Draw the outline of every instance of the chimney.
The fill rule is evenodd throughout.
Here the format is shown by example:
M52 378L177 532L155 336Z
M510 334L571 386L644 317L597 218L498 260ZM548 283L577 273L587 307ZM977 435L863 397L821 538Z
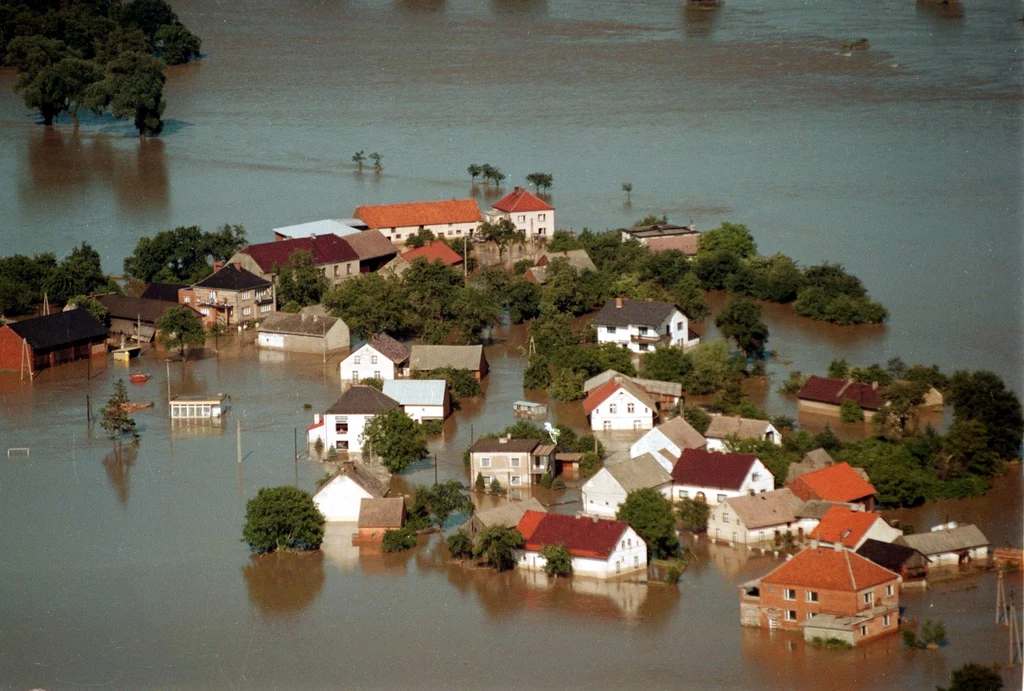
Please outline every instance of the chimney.
M595 515L596 516L592 516L592 522L595 524L597 524L599 520L599 517Z
M344 461L343 466L346 471L353 470L354 470L355 464L353 461Z
M873 390L877 390L879 385L877 381L873 381L871 384L872 391Z
M518 194L517 195L522 193L523 189L523 188L519 186L515 186L514 189L514 193Z
M321 421L321 415L317 413L318 414L314 414L314 425L320 423Z
M615 299L615 304L616 308L622 308L623 298L619 297L618 297L616 298Z
M509 440L508 436L501 436L503 437L499 437L498 441L502 444L506 444Z
M786 561L788 561L792 559L793 557L793 553L792 555L791 553L786 555Z
M313 232L310 233L310 238L311 240L315 240L316 238L316 234Z
M834 543L833 547L836 552L842 552L844 551L844 547L841 541L841 540Z
M818 549L819 547L819 541L816 539L811 539L810 541L810 545L811 549Z
M223 261L215 260L213 263L213 272L215 273L223 268L224 264Z

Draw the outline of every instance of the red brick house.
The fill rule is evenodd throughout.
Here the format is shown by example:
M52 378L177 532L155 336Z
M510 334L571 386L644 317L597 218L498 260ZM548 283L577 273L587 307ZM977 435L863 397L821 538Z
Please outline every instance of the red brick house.
M899 594L900 576L843 547L820 547L812 545L760 579L743 584L739 592L741 625L795 631L802 631L806 640L835 638L857 645L881 636L896 633L899 629Z
M34 376L39 370L67 362L105 354L108 329L83 309L74 309L31 319L8 323L0 328L0 370L18 371Z
M843 462L823 469L802 475L786 485L803 501L815 499L833 502L862 504L867 511L874 511L876 489L869 482L863 470L853 468L847 463Z
M273 282L254 274L237 264L228 264L201 281L185 289L179 290L179 302L190 306L200 312L204 326L208 328L218 323L227 326L234 326L266 317L275 310L275 290Z

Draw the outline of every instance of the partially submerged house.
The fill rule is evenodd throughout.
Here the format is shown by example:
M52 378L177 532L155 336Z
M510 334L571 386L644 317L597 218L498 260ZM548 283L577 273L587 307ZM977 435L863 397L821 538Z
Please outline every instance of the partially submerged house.
M839 415L840 407L845 400L855 401L864 411L877 411L886 406L888 402L880 395L883 390L876 382L869 384L856 382L851 379L835 379L811 375L797 395L799 401L798 406L800 410L809 412Z
M727 449L726 442L733 440L767 441L777 446L782 446L782 438L780 433L771 422L765 420L751 419L737 416L713 415L709 426L704 435L707 440L707 450L712 451L723 451Z
M666 410L674 408L679 402L682 396L682 385L676 382L669 382L638 377L631 377L609 369L586 380L584 384L584 391L588 393L613 379L624 379L632 382L647 392L656 403L658 410Z
M187 288L179 290L179 301L199 311L204 325L208 328L216 324L232 327L263 318L276 309L276 295L273 281L255 274L237 264L221 266L215 261L213 274Z
M929 559L919 551L905 545L880 541L869 538L856 550L857 554L866 558L886 569L900 575L902 580L901 586L916 583L921 583L927 578Z
M528 510L546 514L546 509L536 498L530 497L523 500L512 500L505 502L494 508L474 513L464 525L463 528L475 543L479 534L486 529L499 526L509 528L515 528Z
M649 453L614 464L605 466L586 482L581 489L581 500L584 513L593 516L614 518L620 505L625 501L628 494L641 489L653 489L670 499L672 484L672 475Z
M383 393L398 402L404 412L415 421L434 420L443 421L448 417L451 411L451 401L446 380L391 380L383 381Z
M536 439L515 439L507 437L481 437L469 448L470 462L470 477L474 482L479 474L488 486L495 478L505 489L539 484L543 474L553 474L555 467L554 459L555 445Z
M990 543L986 536L974 525L958 525L953 523L934 528L929 532L902 536L894 540L895 544L903 545L916 550L928 558L931 566L954 565L980 561L984 562L988 559Z
M478 228L483 219L476 201L472 199L453 199L449 200L418 202L357 207L353 215L361 220L370 229L379 231L390 241L395 244L404 244L408 237L422 230L430 230L435 236L452 238L467 237Z
M672 496L673 501L688 498L714 505L720 504L728 498L771 491L774 487L774 477L754 454L715 453L702 450L685 449L671 472L673 481Z
M128 340L143 343L152 342L157 334L156 321L160 319L168 309L180 306L176 293L173 301L129 297L112 294L100 296L96 298L107 310L109 323L109 335L113 337L123 336Z
M333 233L321 234L312 233L304 237L295 237L271 242L248 245L235 253L227 263L239 265L261 278L272 281L280 269L291 265L291 258L296 251L305 251L311 255L315 266L331 285L336 285L347 279L360 275L360 257L346 239Z
M313 502L329 522L356 522L359 518L363 499L379 499L387 496L389 491L388 482L365 466L353 463L345 463L340 472L321 486L313 495Z
M77 360L106 354L108 329L84 309L73 309L35 318L9 322L0 327L0 370L18 371L33 376L42 369Z
M370 378L389 380L408 374L411 350L392 337L382 333L373 336L370 341L348 355L340 364L340 377L343 382L358 383L363 380Z
M382 268L397 257L399 252L398 248L386 238L383 234L376 230L367 230L350 235L345 236L345 240L358 256L360 274L375 272Z
M265 317L257 329L257 347L291 352L314 353L326 353L349 347L350 339L349 329L343 320L330 316L323 316L310 312L304 311L297 313L272 312Z
M689 328L689 319L679 307L671 303L649 300L633 300L623 297L609 299L594 317L592 324L596 331L598 343L613 343L625 347L634 352L640 353L664 346L692 347L699 343L699 336Z
M416 372L428 372L447 367L454 369L465 369L471 372L476 379L481 380L488 375L489 365L481 345L468 345L464 346L448 345L412 345L409 362L411 371Z
M515 225L516 229L523 232L529 241L537 240L546 242L554 234L554 207L524 188L516 186L508 195L493 203L492 208L487 213L487 222L496 223L503 219L507 219Z
M700 234L696 230L694 225L683 226L669 223L661 223L649 225L619 229L623 242L633 238L647 247L652 253L656 253L669 250L677 250L689 257L695 256L698 250Z
M786 488L760 493L727 498L715 507L708 518L707 535L712 539L728 541L732 543L767 545L790 532L796 541L802 539L807 522L801 520L798 512L804 503Z
M547 281L549 265L556 260L564 261L579 273L586 271L597 271L596 267L584 248L575 250L563 250L559 252L548 252L542 255L534 266L527 268L523 275L525 279L536 284L543 285Z
M879 514L871 511L864 511L860 505L852 507L833 506L824 514L818 525L808 536L825 545L834 545L840 542L844 547L857 551L868 539L890 543L902 536L902 531L889 525Z
M332 449L354 453L361 453L363 444L362 433L368 421L376 415L387 410L400 408L398 403L373 387L362 385L355 385L345 391L339 399L323 414L315 414L313 423L307 430L308 444L315 444L318 439L323 443L325 449Z
M739 589L740 619L743 626L802 631L805 640L837 638L855 646L884 635L896 633L899 629L899 592L900 576L843 547L806 548L763 577L743 584Z
M571 557L574 576L583 576L604 579L633 574L646 574L648 556L646 544L627 522L585 517L574 517L561 514L541 513L527 510L517 526L525 541L518 563L519 568L530 570L543 570L546 560L540 553L544 546L561 544L565 546Z
M706 439L681 416L679 416L661 424L651 430L633 444L630 448L630 456L635 457L649 453L670 473L683 451L687 449L705 449Z
M628 380L612 379L591 392L583 403L592 430L598 431L621 430L644 430L653 428L656 414L656 403L645 390Z
M386 530L397 530L402 528L405 522L406 513L405 500L401 495L396 497L374 497L361 499L358 520L358 539L362 541L382 541Z
M870 484L865 472L861 469L855 469L844 462L802 475L787 485L796 495L805 501L816 499L833 502L862 504L867 511L874 511L876 489Z

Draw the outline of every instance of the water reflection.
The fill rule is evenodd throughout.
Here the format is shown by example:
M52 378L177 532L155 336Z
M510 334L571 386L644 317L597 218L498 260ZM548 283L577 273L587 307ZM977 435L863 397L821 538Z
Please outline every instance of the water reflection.
M104 456L103 464L107 478L119 501L123 505L127 506L130 490L130 472L135 463L138 453L138 447L134 445L128 445L123 447L120 452L112 451Z
M721 3L716 1L708 1L688 0L683 7L683 25L685 35L689 38L708 38L714 34L719 21Z
M916 9L919 14L937 20L941 21L953 19L962 19L965 15L965 10L962 3L952 0L948 1L938 0L917 0L916 5Z
M397 0L396 6L403 9L415 12L438 12L443 11L445 4L445 0Z
M248 563L241 568L250 600L266 615L290 615L298 613L310 606L321 592L325 579L323 564L325 556L321 552L277 553L261 555L252 555Z
M491 6L495 14L503 15L512 14L529 14L539 16L546 16L548 12L548 4L547 0L491 0Z
M163 140L156 138L120 141L100 134L83 134L78 129L46 128L35 132L27 140L27 168L31 174L31 185L18 188L27 203L70 209L75 208L77 196L89 193L94 186L101 185L110 187L120 211L149 215L156 211L163 211L168 207L169 187Z

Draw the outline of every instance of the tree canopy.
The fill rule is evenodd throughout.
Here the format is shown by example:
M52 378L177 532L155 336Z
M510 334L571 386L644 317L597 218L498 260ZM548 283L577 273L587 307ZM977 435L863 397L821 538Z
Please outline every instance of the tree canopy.
M319 304L322 297L329 287L329 281L320 271L311 252L304 249L297 249L290 254L288 263L276 269L277 293L277 299L284 304L294 302L300 307Z
M323 540L326 520L315 504L310 494L291 486L283 486L272 488L261 488L255 497L249 499L246 505L245 524L243 530L243 539L253 551L264 553L277 551L302 550L318 550Z
M516 563L516 551L522 548L525 542L523 536L518 530L499 525L484 529L479 535L475 551L475 556L483 559L497 571L504 571L512 569Z
M542 189L549 189L553 184L553 174L537 172L526 175L525 180L534 186L538 192Z
M143 236L139 239L132 254L124 259L124 273L143 282L195 283L212 273L212 260L225 261L246 244L246 231L241 225L225 225L213 232L205 232L198 226L179 227L159 232L151 238Z
M763 355L769 332L768 328L761 320L761 310L760 306L743 296L733 296L725 307L716 317L715 322L724 337L735 340L739 348L748 357L759 357Z
M160 333L159 338L161 343L170 349L177 348L182 357L186 349L202 347L205 343L207 336L200 316L188 306L181 305L168 308L161 317L157 319L155 324Z
M368 458L377 457L388 470L394 473L401 473L412 463L421 459L427 455L427 447L422 429L402 409L394 408L383 411L374 416L367 422L362 435L363 441L362 452Z
M629 493L624 502L620 505L616 514L617 519L629 523L645 542L654 558L668 558L680 554L680 545L671 504L665 496L653 489L641 489Z

